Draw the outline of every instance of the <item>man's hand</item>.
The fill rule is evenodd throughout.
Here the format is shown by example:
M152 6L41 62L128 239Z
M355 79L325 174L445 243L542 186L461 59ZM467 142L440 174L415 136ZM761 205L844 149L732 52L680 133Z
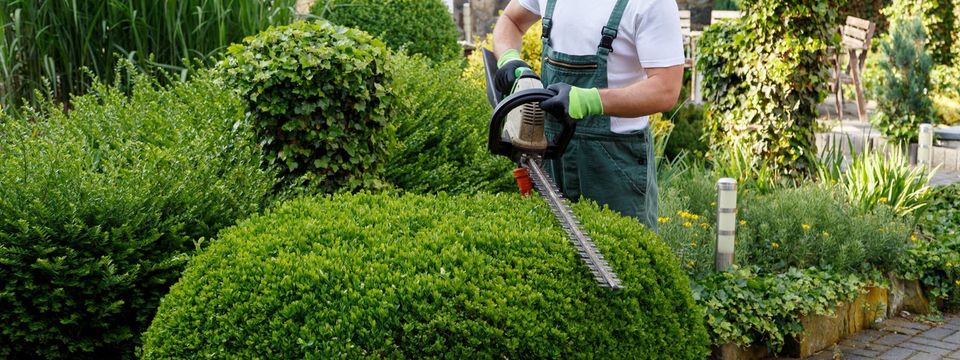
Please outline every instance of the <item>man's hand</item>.
M529 70L530 66L520 58L519 52L514 49L509 49L503 53L498 61L498 69L495 75L495 88L502 94L509 95L512 91L515 82L523 70Z
M541 108L557 117L568 117L573 119L580 120L590 116L603 115L603 106L598 88L585 89L573 86L563 83L558 83L549 86L547 89L555 91L557 95L541 103Z

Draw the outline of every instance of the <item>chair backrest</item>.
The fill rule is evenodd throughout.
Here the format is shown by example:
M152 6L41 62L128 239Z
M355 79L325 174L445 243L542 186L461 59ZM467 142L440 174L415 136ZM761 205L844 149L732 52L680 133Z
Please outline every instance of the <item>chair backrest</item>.
M845 24L842 28L842 43L845 48L859 50L868 50L875 31L875 24L867 20L850 16L848 16Z
M739 18L743 15L740 11L724 10L715 10L711 12L711 24L715 24L722 21Z
M691 31L691 14L689 10L679 10L680 18L681 28L683 35L689 35Z

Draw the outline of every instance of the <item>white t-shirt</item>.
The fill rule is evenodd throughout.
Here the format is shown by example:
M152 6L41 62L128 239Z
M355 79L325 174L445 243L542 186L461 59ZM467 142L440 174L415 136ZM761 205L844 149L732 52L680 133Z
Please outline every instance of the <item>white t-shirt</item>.
M685 60L678 8L675 0L633 0L628 3L619 26L618 35L613 44L613 50L608 59L608 88L619 88L626 87L646 78L645 68L669 67L683 64ZM617 0L557 0L553 16L553 27L551 31L551 42L554 50L571 55L591 55L596 53L601 40L601 32L611 15ZM648 118L620 118L612 117L610 130L617 133L629 133L644 129L648 124ZM519 4L534 14L541 15L546 8L547 0L518 0Z

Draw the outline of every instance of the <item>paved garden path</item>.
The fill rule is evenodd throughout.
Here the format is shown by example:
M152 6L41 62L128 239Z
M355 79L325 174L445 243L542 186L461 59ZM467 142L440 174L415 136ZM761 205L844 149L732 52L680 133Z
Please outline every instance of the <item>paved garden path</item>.
M889 319L881 324L878 330L869 329L858 333L841 342L838 349L827 349L808 359L815 360L835 359L838 351L842 353L842 359L849 360L872 359L892 359L896 360L905 359L913 360L936 359L960 359L960 316L946 316L942 323L936 325L914 322L900 318Z

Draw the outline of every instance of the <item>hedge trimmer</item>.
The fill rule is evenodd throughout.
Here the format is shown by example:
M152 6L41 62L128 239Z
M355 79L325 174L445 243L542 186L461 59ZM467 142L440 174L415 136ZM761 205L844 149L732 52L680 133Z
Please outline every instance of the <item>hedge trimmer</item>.
M497 91L492 78L497 70L497 60L493 53L483 48L483 57L486 73L488 99L495 108L489 126L488 148L494 154L508 157L519 164L514 173L522 194L529 195L532 184L540 195L544 198L597 283L602 287L613 289L623 289L622 283L591 239L580 227L580 223L554 182L542 168L542 160L560 158L575 133L576 122L571 119L564 119L561 132L554 139L546 139L544 125L545 117L539 103L556 95L552 90L545 89L539 77L528 69L518 76L513 92L505 98Z

